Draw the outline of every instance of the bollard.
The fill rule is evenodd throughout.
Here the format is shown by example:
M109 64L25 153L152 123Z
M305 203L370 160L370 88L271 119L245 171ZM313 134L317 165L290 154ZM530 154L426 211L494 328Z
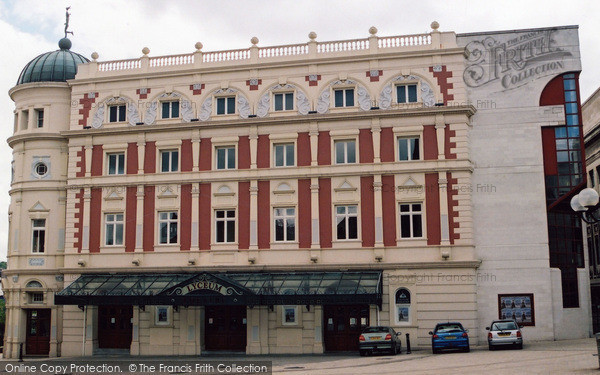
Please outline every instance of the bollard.
M406 354L411 354L411 349L410 342L409 333L406 333L406 344L407 348L406 350Z
M19 350L19 361L17 362L23 362L23 343L20 343Z

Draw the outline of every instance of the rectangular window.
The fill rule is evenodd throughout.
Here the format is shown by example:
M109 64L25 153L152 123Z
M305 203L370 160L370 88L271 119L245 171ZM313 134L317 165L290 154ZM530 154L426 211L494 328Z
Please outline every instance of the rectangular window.
M235 210L216 210L215 213L216 243L231 243L235 242Z
M276 93L278 94L274 94L274 107L275 111L282 111L287 110L285 111L293 110L293 93Z
M231 114L235 114L235 96L231 96L233 97L221 97L217 98L217 115Z
M397 92L397 103L413 103L417 102L417 84L411 84L409 85L400 85L396 86Z
M422 238L423 235L422 230L422 203L410 203L408 204L400 204L400 224L401 238Z
M348 206L336 206L336 217L337 239L339 240L358 239L358 209L356 205L350 205Z
M398 138L398 160L402 161L415 160L420 160L419 142L419 138Z
M345 164L356 163L356 140L344 140L342 141L335 141L335 156L336 164Z
M109 106L109 122L122 122L126 121L126 106L127 105L124 104L120 105L115 105Z
M169 101L165 102L162 102L162 119L177 118L179 117L179 108L180 104L179 101Z
M121 213L114 214L105 214L105 242L106 246L118 246L123 245L123 241L124 215Z
M334 103L335 107L354 107L354 88L349 88L347 89L342 89L334 90Z
M32 219L32 253L45 253L45 225L46 219Z
M279 241L283 242L288 241L295 241L295 208L275 208L274 212L275 236L275 241Z
M44 111L43 109L39 109L35 111L37 116L36 115L37 128L41 128L43 127L44 119Z
M235 169L235 147L228 146L226 147L217 147L216 150L217 157L216 158L217 166L215 167L219 170L226 169Z
M276 144L274 147L274 163L276 167L293 166L295 165L295 160L294 143L288 144Z
M125 168L125 153L113 153L108 155L108 175L120 175L124 174Z
M30 303L35 304L43 304L44 300L44 296L43 292L30 292L29 291Z
M298 315L298 306L282 306L282 325L295 325L299 322L297 321Z
M165 150L160 152L161 156L161 172L178 172L178 158L179 154L178 150Z
M175 211L171 211L167 212L159 212L159 244L176 244L178 240L178 213Z

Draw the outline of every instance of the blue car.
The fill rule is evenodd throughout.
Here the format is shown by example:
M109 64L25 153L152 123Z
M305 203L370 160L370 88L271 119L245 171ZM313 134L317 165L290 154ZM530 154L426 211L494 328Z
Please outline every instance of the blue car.
M459 349L469 353L470 349L468 334L468 330L464 329L461 323L457 322L449 322L445 323L438 323L433 331L428 332L432 337L432 350L435 355L443 349Z

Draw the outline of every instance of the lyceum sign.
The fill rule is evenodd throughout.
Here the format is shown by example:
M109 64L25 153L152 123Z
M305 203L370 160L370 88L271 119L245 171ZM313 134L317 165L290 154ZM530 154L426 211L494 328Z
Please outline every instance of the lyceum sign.
M466 45L465 50L469 64L463 75L466 85L472 87L479 87L499 80L504 90L520 86L535 78L556 73L564 68L564 57L573 55L559 47L553 37L556 30L548 30L532 31L502 42L490 36L478 41L473 41Z

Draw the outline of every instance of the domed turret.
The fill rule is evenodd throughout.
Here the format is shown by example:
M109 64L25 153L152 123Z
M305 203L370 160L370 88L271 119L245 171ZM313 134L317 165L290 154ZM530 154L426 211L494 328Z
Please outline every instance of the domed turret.
M59 50L48 52L40 55L36 57L27 64L22 71L17 82L17 85L33 82L64 82L75 77L77 70L77 65L90 61L80 54L70 51L72 44L70 40L65 37L59 41Z

